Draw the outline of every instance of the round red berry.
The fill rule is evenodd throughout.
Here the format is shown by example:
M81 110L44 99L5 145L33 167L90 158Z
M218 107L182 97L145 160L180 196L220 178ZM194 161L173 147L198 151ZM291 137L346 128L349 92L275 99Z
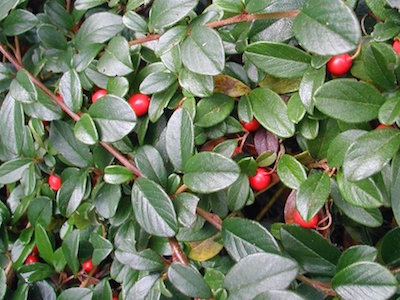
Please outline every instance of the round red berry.
M85 272L90 273L93 269L94 265L93 267L92 259L89 259L85 261L82 264L82 268Z
M107 91L103 89L101 89L97 91L93 94L91 100L92 98L92 103L94 103L100 98L106 95L107 95Z
M319 217L318 219L318 214L314 215L309 221L305 221L301 216L297 209L295 210L293 218L294 218L294 222L301 226L301 227L308 228L316 228L318 223Z
M50 187L51 188L56 191L58 191L60 188L62 184L62 180L61 179L58 175L52 174L51 174L48 179L48 183Z
M112 300L119 300L119 297L116 295L115 294L112 298Z
M394 128L394 126L392 125L379 124L376 128L377 129L381 129Z
M142 116L146 114L148 110L150 102L150 97L147 95L138 93L131 96L129 100L129 103L131 107L134 111L135 113L138 117Z
M251 122L245 123L247 122L242 122L242 127L246 130L251 132L252 131L256 131L260 126L259 122L254 118L253 118Z
M262 168L257 168L256 173L254 176L249 177L249 181L250 185L253 189L258 191L261 190L262 190L268 187L271 181L271 176L266 169Z
M343 75L349 71L352 65L352 59L350 55L346 53L340 55L334 56L328 61L327 66L328 71L332 74L336 76L338 76Z
M38 262L38 260L37 256L31 254L31 255L28 256L25 261L25 265L26 265Z
M400 41L397 39L395 39L392 45L392 47L397 54L400 54Z

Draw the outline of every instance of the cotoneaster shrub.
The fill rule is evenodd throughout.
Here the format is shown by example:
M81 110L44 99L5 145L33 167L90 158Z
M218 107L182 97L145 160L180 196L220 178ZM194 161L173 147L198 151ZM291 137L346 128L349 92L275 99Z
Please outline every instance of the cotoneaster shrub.
M45 1L1 0L0 5L0 187L0 299L59 299L63 300L168 299L397 299L400 261L400 130L399 58L400 6L396 0L213 0L49 0Z

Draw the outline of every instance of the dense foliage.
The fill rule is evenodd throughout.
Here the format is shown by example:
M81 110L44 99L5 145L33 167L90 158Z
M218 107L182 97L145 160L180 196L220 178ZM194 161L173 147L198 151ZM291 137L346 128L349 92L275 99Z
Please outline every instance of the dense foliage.
M294 299L397 299L398 277L400 262L400 121L400 41L400 3L394 0L76 0L0 0L0 198L0 299L106 299Z

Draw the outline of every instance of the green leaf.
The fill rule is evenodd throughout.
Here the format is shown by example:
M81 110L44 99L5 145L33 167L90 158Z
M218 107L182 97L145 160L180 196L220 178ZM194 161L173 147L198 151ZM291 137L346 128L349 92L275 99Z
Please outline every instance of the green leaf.
M128 93L129 89L129 81L124 77L113 77L108 79L107 84L107 89L108 93L116 95L120 97L123 97Z
M214 88L214 84L213 77L209 75L205 75L199 74L192 72L183 67L179 74L179 84L187 91L195 96L200 97L204 97L211 96L213 92Z
M37 25L38 21L37 17L29 11L21 9L16 9L11 12L4 21L2 27L3 25L3 33L8 36L16 36L26 32L31 29Z
M310 175L300 186L296 195L296 207L300 214L304 220L309 220L321 209L328 197L330 192L330 187L329 176L324 172L317 172Z
M162 56L162 55L167 53L168 52L177 45L181 43L185 38L188 30L187 26L182 25L178 25L173 27L161 35L161 36L155 48L155 54L158 56Z
M298 271L298 267L296 262L288 258L276 254L266 253L256 253L245 257L232 267L226 275L224 283L224 287L229 291L229 299L235 300L238 299L252 299L257 295L272 289L284 289L288 287L295 278Z
M329 81L324 84L315 92L314 99L316 107L325 114L335 119L350 123L357 123L369 121L377 118L380 106L385 102L385 99L378 90L368 83L354 80L352 79L339 79Z
M137 168L142 172L144 176L153 181L159 184L164 187L168 186L167 185L167 172L162 158L160 154L157 149L149 145L144 145L136 150L134 157Z
M169 72L154 72L156 73L152 73L144 79L139 88L142 94L152 94L161 92L167 89L176 82L176 76L173 74Z
M161 276L158 274L155 274L151 275L145 276L136 281L132 288L128 291L128 295L133 295L135 296L135 300L145 300L149 294L152 288L155 284L159 278Z
M400 250L399 246L400 236L400 228L396 227L388 232L384 235L381 241L380 250L380 256L385 264L388 264L394 266L399 265L400 261Z
M75 9L80 10L87 10L94 7L101 5L104 3L106 3L106 0L76 0L74 3L74 5Z
M31 103L26 103L23 105L24 111L26 114L32 117L47 121L58 120L62 118L62 111L49 96L39 89L37 89L38 97L38 101Z
M156 93L152 95L148 111L148 114L150 121L154 123L157 122L164 112L164 110L168 105L172 98L176 92L178 87L178 83L176 82L173 84L166 90L162 92Z
M332 280L332 287L343 299L347 300L384 299L389 299L396 291L398 283L396 279L389 270L378 264L373 262L357 262L343 269L334 276Z
M337 181L339 189L345 201L351 204L359 207L368 208L375 208L381 206L383 203L383 196L375 182L371 178L367 178L356 182L353 182L346 180L342 172L337 173Z
M324 67L316 69L309 67L304 74L302 80L300 84L299 94L301 101L308 112L311 114L313 113L314 105L314 101L313 97L316 90L324 83L326 71Z
M53 209L53 204L51 199L47 197L43 196L42 197L38 197L32 200L29 205L28 212L28 218L31 224L31 225L36 226L36 224L39 224L46 228L48 227L51 221Z
M306 117L301 120L298 127L300 134L305 138L309 140L315 139L318 135L319 129L319 121L311 118L310 117Z
M287 186L292 189L299 189L300 185L307 179L307 175L305 171L304 166L293 157L293 156L285 154L280 159L278 163L277 169L277 173L281 181Z
M85 71L103 48L105 46L102 44L90 44L81 49L78 54L75 55L73 61L73 65L77 72L80 72Z
M17 271L20 276L22 277L25 282L30 283L43 280L49 277L54 273L54 269L50 266L46 264L37 262L35 263L21 266Z
M341 133L334 138L331 142L328 149L327 156L327 160L329 165L333 167L338 167L342 166L344 161L345 155L348 149L355 140L365 133L365 131L356 129L351 129Z
M51 123L50 132L50 140L52 145L67 161L76 166L81 167L87 167L91 165L92 161L92 157L89 151L88 146L82 143L76 139L74 135L73 130L69 124L62 121L55 121Z
M49 49L55 48L53 49L66 50L67 48L67 41L63 34L59 31L55 28L57 27L47 24L42 24L37 30L37 34L43 46Z
M305 140L307 149L314 158L321 159L326 158L328 150L332 140L339 134L340 130L337 121L331 119L326 120L321 120L318 135L315 139L311 140Z
M31 103L37 101L38 95L36 89L33 83L29 77L27 72L22 69L17 72L16 78L11 82L9 89L10 89L10 94L13 99L23 103Z
M111 242L100 235L94 232L90 235L90 242L93 246L94 250L93 249L92 261L94 265L98 265L110 254L113 249Z
M0 21L1 21L8 15L9 11L17 5L19 1L17 0L5 0L0 3Z
M208 194L227 188L238 179L240 172L238 165L233 161L223 156L223 155L211 152L202 152L195 155L188 160L184 168L185 172L183 179L184 183L188 186L189 189L195 192Z
M259 69L275 77L282 78L290 78L301 77L310 66L311 56L300 49L283 43L261 41L261 42L252 43L246 48L245 57Z
M149 26L155 29L160 29L171 26L178 22L182 19L187 15L197 6L199 0L173 0L166 2L162 0L155 0L150 11L149 20Z
M0 299L4 299L4 297L6 293L7 290L6 277L5 273L3 269L0 269Z
M0 184L7 184L15 182L21 179L25 170L29 168L29 166L33 163L32 159L24 158L16 158L18 159L11 160L4 163L0 166Z
M60 300L74 300L78 299L83 300L90 300L92 299L93 291L87 288L82 288L74 287L63 291L57 299Z
M296 38L305 49L311 52L321 55L335 55L351 51L355 49L359 43L361 36L361 32L359 22L353 11L345 3L340 0L325 1L323 0L311 0L305 2L300 12L295 19L293 25L293 30Z
M23 137L24 115L21 104L13 99L12 97L6 97L2 104L0 111L0 159L4 161L14 158L18 157L21 152L23 143Z
M80 231L78 230L74 230L68 234L62 243L62 251L66 260L68 265L75 274L78 272L79 268L78 253L79 245Z
M331 179L331 196L333 200L335 205L348 217L358 223L365 226L372 227L377 227L381 226L383 222L383 218L381 213L378 208L365 209L361 207L355 206L345 201L342 196L335 181Z
M190 297L203 298L212 298L212 293L209 287L204 279L198 270L193 267L185 265L181 263L172 263L168 269L168 279L174 286L176 288L185 295Z
M133 179L134 175L132 171L125 167L120 165L110 165L112 166L107 166L104 171L104 180L106 183L113 184L120 184L128 182Z
M355 246L352 246L346 249L341 255L338 262L337 267L337 271L339 271L354 263L362 261L373 261L376 259L377 255L377 249L373 247L365 245L359 245Z
M123 36L117 36L112 38L105 50L104 54L100 58L97 65L97 69L99 72L108 76L124 76L129 74L133 71L133 67L131 59L129 46L128 42Z
M168 122L166 134L166 147L167 153L171 162L174 166L176 170L180 171L183 170L186 163L193 155L194 151L194 130L193 123L189 114L186 109L178 109L173 114Z
M164 267L164 262L160 256L153 250L149 248L139 252L136 252L133 248L126 245L122 244L115 252L116 259L122 263L127 265L136 270L151 271L161 271Z
M274 238L268 230L257 222L251 220L238 218L228 218L223 221L222 230L222 238L225 248L229 254L235 261L239 261L249 255L256 253L265 252L277 254L280 254L280 249Z
M225 11L238 14L242 12L244 10L244 6L243 1L239 0L214 0L213 3L214 4L215 4Z
M244 207L247 201L250 189L248 176L245 174L241 173L238 178L229 188L227 194L228 206L229 210L234 211L238 211Z
M288 119L287 108L284 102L280 97L280 96L269 89L265 88L255 88L250 94L250 99L255 117L260 123L264 127L273 133L281 137L290 137L294 135L295 129L294 124Z
M196 112L195 124L196 126L208 128L218 124L227 118L230 114L234 107L235 101L231 97L221 94L213 94L212 96L202 99L197 103Z
M102 97L90 106L88 112L95 122L98 128L101 140L107 142L114 142L120 140L133 130L136 124L136 116L134 112L127 102L121 98L113 95L107 95Z
M82 201L84 197L86 189L87 175L87 171L78 171L77 169L73 169L73 171L69 177L62 185L60 189L57 194L57 204L61 214L68 217L78 208Z
M109 299L113 297L113 292L110 285L109 281L106 277L106 279L102 279L99 283L97 283L93 290L93 296L92 300L98 300Z
M192 226L196 220L197 214L196 216L196 211L197 205L200 200L196 195L189 193L184 192L177 195L173 201L174 206L176 211L179 223L183 226L188 228Z
M304 298L294 292L285 290L270 290L265 292L264 292L256 296L253 300L260 300L267 299L282 300L288 299L295 300L304 300Z
M127 11L123 17L122 21L126 27L136 32L145 33L147 32L147 24L146 22L140 15L133 11Z
M136 179L132 191L132 203L134 212L137 220L144 230L150 234L167 237L174 236L177 231L177 220L174 208L169 197L163 189L157 183L145 178L141 177Z
M220 36L215 30L201 26L194 26L190 35L186 38L181 47L182 55L182 61L186 68L195 73L206 75L217 75L223 71L225 64L225 56L223 44Z
M387 162L395 155L399 148L400 144L400 131L393 129L382 129L378 130L374 130L363 135L356 140L351 145L347 151L344 159L343 168L345 178L352 181L362 180L380 171Z
M96 127L90 115L84 112L81 116L79 121L75 124L74 129L74 134L76 138L76 139L85 144L89 145L93 145L97 143L98 139L98 135Z
M238 114L239 120L241 120L243 122L251 122L253 118L253 112L249 97L246 95L242 97L241 97L238 103Z
M78 73L74 70L70 70L61 77L59 88L64 102L72 111L77 112L81 109L83 99L82 92L82 88Z
M379 121L384 124L388 124L389 125L400 119L400 98L396 96L388 99L386 101L380 108L379 111Z
M336 271L336 265L340 256L340 251L315 231L303 228L296 225L283 225L280 230L281 241L285 250L292 257L296 260L305 271L310 273L330 276L334 275Z
M35 244L36 244L39 251L40 255L47 263L52 264L53 264L54 260L54 253L53 248L47 233L45 229L42 225L38 224L37 224L35 228Z
M70 14L66 11L65 7L58 2L56 1L49 1L45 3L44 7L44 11L46 15L50 20L53 23L59 28L63 30L72 30L72 29L74 25L74 20L72 14Z
M103 43L110 39L122 31L124 27L122 21L122 17L118 15L108 12L99 12L93 14L84 21L76 35L74 39L74 43L79 50L83 50L86 46L97 43Z
M370 43L364 53L363 60L364 67L367 74L370 79L375 83L381 87L386 90L391 90L395 88L396 80L394 70L396 66L397 60L397 56L391 46L384 43Z
M104 184L99 189L94 197L94 204L99 215L107 219L112 218L116 213L121 196L121 189L120 185L116 185Z

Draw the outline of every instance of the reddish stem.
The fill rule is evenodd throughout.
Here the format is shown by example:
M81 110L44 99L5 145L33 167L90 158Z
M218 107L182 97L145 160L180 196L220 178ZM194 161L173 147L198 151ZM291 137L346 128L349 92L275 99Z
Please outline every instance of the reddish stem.
M221 231L222 229L222 221L218 215L208 212L199 207L197 207L196 210L197 214L203 218L212 225L218 230Z
M172 252L172 256L174 261L177 261L183 264L188 265L189 263L187 258L180 246L178 242L175 237L171 237L169 238L169 242Z

